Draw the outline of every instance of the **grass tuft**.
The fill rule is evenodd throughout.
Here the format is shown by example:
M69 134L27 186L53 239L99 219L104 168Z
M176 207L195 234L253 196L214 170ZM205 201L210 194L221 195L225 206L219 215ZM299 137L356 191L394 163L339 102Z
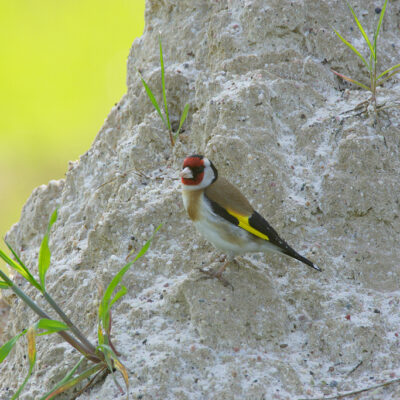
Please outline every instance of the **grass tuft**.
M150 100L161 119L169 135L171 146L174 146L177 139L181 131L182 126L186 119L189 109L189 104L186 104L182 113L178 130L174 133L171 125L170 120L166 95L166 91L165 72L163 54L162 46L161 37L159 37L159 47L160 57L161 75L162 93L164 108L165 118L158 103L151 89L142 76L138 70L141 81Z
M98 345L94 346L71 321L61 309L47 291L45 287L45 278L51 262L51 253L48 245L51 227L57 221L57 209L52 215L40 247L38 263L38 270L40 278L40 283L36 280L11 246L6 243L17 262L10 258L0 249L0 256L10 267L18 272L27 282L41 293L48 304L59 316L61 321L53 320L0 269L0 289L10 289L36 313L40 318L36 323L19 333L0 347L0 364L4 361L14 346L21 337L26 335L28 343L28 349L29 371L23 382L11 400L17 399L33 372L36 360L36 337L57 333L68 343L82 354L82 358L51 391L41 398L41 400L49 400L89 378L89 382L82 391L93 385L99 376L103 377L111 373L116 384L122 393L124 392L114 376L115 369L121 373L126 387L126 399L128 399L128 391L129 387L128 372L119 359L119 354L111 340L111 328L112 324L111 307L123 296L128 292L124 286L113 295L114 291L120 283L124 275L135 262L146 253L156 232L160 229L160 225L132 261L125 265L113 279L107 288L100 304L98 316ZM77 374L77 370L83 359L93 364L85 370Z
M369 51L369 61L348 41L337 31L333 29L336 34L343 43L348 47L360 58L367 69L369 74L369 86L366 85L354 79L340 73L332 69L332 72L341 78L358 86L372 93L371 99L376 113L377 108L376 101L376 92L377 88L390 78L399 72L400 72L400 64L394 65L378 75L377 71L379 62L377 42L380 30L387 6L388 0L385 0L384 4L381 10L380 17L374 33L373 41L371 41L350 4L346 1L349 9L356 23L358 28L367 44Z

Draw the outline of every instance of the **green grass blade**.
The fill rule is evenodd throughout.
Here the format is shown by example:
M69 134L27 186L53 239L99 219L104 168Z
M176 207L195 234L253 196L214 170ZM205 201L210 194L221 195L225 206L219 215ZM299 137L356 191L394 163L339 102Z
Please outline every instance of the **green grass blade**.
M384 78L382 79L378 82L377 82L376 86L380 86L389 79L393 76L400 72L400 71L396 71L388 75Z
M358 19L353 9L350 4L346 1L347 4L351 12L358 27L358 28L362 34L372 54L375 61L376 61L376 56L374 48L371 43L366 33Z
M43 318L38 321L35 325L37 329L41 329L46 331L39 334L40 336L55 333L63 330L67 330L70 328L66 324L60 321L47 319Z
M109 304L109 310L115 302L116 302L127 293L127 288L124 286L122 286L120 290L116 294Z
M134 262L133 260L127 264L117 273L108 286L105 292L102 300L99 307L99 320L101 320L105 329L107 325L108 316L109 304L110 303L112 294L116 287L119 283L123 277L126 272L127 272Z
M144 246L141 249L132 262L136 261L139 258L146 252L150 244L151 243L146 242ZM162 224L160 224L155 230L153 233L153 234L149 240L151 242L155 234L162 226ZM133 250L128 256L127 258L131 256L133 254Z
M371 91L371 88L370 88L362 83L355 80L337 72L335 70L331 69L332 72L338 76L343 79L359 86L365 89L366 90Z
M140 73L138 72L142 83L149 98L153 105L163 122L166 128L167 129L168 129L168 125L165 120L164 116L162 114L159 106L155 98L155 97L150 88L145 81Z
M40 284L35 279L27 269L25 266L25 268L18 264L13 260L10 258L0 249L0 258L2 258L9 266L15 270L37 289L42 292L42 288Z
M160 61L161 70L162 90L165 113L167 120L167 128L169 132L172 132L169 116L166 95L165 74L164 64L163 59L163 55L162 48L161 37L159 37L159 41Z
M73 376L80 365L85 358L86 357L81 357L77 364L67 373L63 379L59 382L44 396L39 400L45 400L49 395L60 387L71 379L72 375Z
M5 240L4 241L5 243L11 252L18 263L34 281L34 277L31 274L29 270L21 260L18 255L14 250L10 244ZM40 284L38 283L37 283L38 285Z
M380 16L377 27L374 37L374 43L373 47L374 47L375 54L376 56L376 52L377 40L381 26L386 9L387 4L388 0L385 0L385 2L383 8L382 8Z
M185 121L187 117L188 112L190 107L191 106L187 103L184 108L180 121L180 123L177 131L174 137L175 140L178 137L181 130L182 126Z
M400 68L400 64L396 64L398 65L393 66L382 73L377 77L377 80L384 76L385 75L396 69ZM396 72L394 73L396 73L400 72L398 71Z
M24 381L18 389L17 391L11 399L12 400L18 399L22 391L32 374L33 370L33 366L31 367L30 365L28 373Z
M27 332L26 328L25 330L24 330L15 336L7 342L2 346L0 348L0 363L2 363L12 349L19 338Z
M82 333L73 323L67 315L63 311L49 294L49 293L43 290L43 295L46 300L49 304L56 312L61 318L71 331L81 342L86 348L87 352L94 354L95 348L89 341Z
M123 394L123 391L121 387L116 379L114 372L114 367L118 368L115 364L116 361L121 365L119 362L117 357L111 346L110 346L106 344L102 344L104 345L99 345L97 348L102 351L103 355L104 354L107 365L115 384L120 390ZM124 378L125 380L125 375ZM128 385L129 387L129 382Z
M17 261L21 266L22 267L28 270L24 263L21 260L18 255L14 250L10 244L4 239L4 241L8 248L10 250Z
M1 280L0 281L0 289L6 289L10 287L11 286L7 283Z
M53 398L59 394L62 393L76 385L83 380L93 375L104 368L104 364L96 364L96 365L89 368L79 375L77 377L73 378L71 373L67 374L71 376L69 380L68 380L60 386L59 386L54 390L41 399L42 400L49 400ZM77 369L74 366L75 370Z
M344 43L356 54L358 55L365 65L367 68L369 72L370 70L369 66L368 64L364 57L361 54L355 47L344 38L341 36L339 32L334 29L333 29L334 31L337 35L342 41Z
M39 307L37 305L33 300L29 297L16 285L10 280L4 272L0 269L0 278L7 284L8 284L10 289L13 290L16 295L24 302L36 313L42 318L46 318L47 316L43 310Z
M107 353L110 359L111 356L117 357L112 348L107 344L97 345L97 349L101 350L103 353Z
M36 360L36 344L35 335L36 337L35 329L34 327L30 327L27 332L28 348L29 370L27 375L25 379L14 395L11 400L14 400L18 398L29 379L31 377Z
M109 370L112 372L113 370L112 358L111 358L114 354L115 358L116 356L112 349L109 345L105 344L102 344L97 346L97 349L101 351L104 355L105 361Z
M104 311L102 312L103 316L102 320L101 318L102 325L104 328L106 333L110 331L110 312L112 305L127 293L127 290L125 286L122 286L120 290L115 294L114 298L112 298L105 307L106 307ZM102 340L101 342L99 337L99 344L105 343L104 342L104 338L100 339Z
M369 70L368 68L370 75L370 80L372 75L373 69L373 62L374 58L372 53L370 51L369 64Z
M42 241L39 253L38 267L39 271L39 275L42 288L45 289L45 279L46 273L50 265L51 254L48 243L49 241L50 230L52 226L57 219L57 208L51 216L48 226L47 231Z
M43 310L28 296L16 285L13 284L13 283L1 269L0 271L0 276L4 281L10 285L10 289L13 290L16 295L36 313L39 317L44 318L50 319L47 313ZM67 342L92 361L95 362L99 362L102 360L92 353L91 348L95 349L94 346L85 346L68 333L69 332L59 331L58 334ZM46 295L46 292L43 293Z
M103 327L106 328L107 324L106 325L108 311L110 308L109 306L111 299L112 294L117 286L120 282L125 274L133 264L135 262L146 253L156 232L161 228L162 224L160 224L155 230L150 238L141 249L134 259L134 260L128 263L117 273L108 286L103 296L102 300L100 304L98 313L99 317L99 320L103 321Z
M41 308L37 306L38 305L22 291L18 286L13 283L4 272L0 269L0 278L7 284L8 284L10 289L13 290L16 295L23 301L35 312L41 317L47 317L47 316ZM0 257L1 255L1 249L0 251Z

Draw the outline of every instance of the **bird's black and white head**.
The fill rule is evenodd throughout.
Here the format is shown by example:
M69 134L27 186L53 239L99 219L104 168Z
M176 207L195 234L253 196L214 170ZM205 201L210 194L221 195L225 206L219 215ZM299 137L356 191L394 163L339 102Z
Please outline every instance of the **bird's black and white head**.
M198 190L203 189L215 182L218 176L218 173L215 167L211 161L205 157L201 155L192 155L184 159L182 170L180 174L184 190Z

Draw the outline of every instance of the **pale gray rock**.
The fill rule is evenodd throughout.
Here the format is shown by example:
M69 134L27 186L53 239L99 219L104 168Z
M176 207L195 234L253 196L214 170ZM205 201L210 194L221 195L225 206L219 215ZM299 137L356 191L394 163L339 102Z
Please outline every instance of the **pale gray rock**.
M133 249L138 251L159 224L163 223L148 252L125 276L128 295L115 308L113 334L129 373L132 399L290 399L319 397L370 386L399 376L400 190L399 82L395 78L380 89L378 103L388 105L377 120L372 110L360 114L356 106L369 98L369 93L346 86L332 74L330 67L366 83L367 73L362 64L332 32L332 26L368 53L344 0L266 0L244 1L156 0L146 2L146 25L144 35L135 41L128 59L127 93L112 110L89 151L77 162L71 164L65 180L35 189L22 212L20 222L11 228L7 238L34 271L40 243L50 214L58 206L60 215L51 232L52 265L47 276L50 291L80 328L95 342L97 306L102 292ZM198 281L197 267L217 267L220 254L196 233L182 206L178 176L183 158L192 153L206 154L223 174L246 194L251 202L293 247L324 269L320 274L293 260L276 255L245 255L224 274L234 287L234 291L213 280ZM39 339L39 363L22 399L38 398L71 367L78 355L56 337ZM167 134L143 88L136 70L140 70L161 103L161 92L158 35L162 36L169 108L174 127L186 102L191 106L185 129L175 147L171 148ZM378 43L382 70L399 62L400 1L389 2ZM27 369L23 346L19 346L1 367L0 398L8 398L22 381ZM7 303L12 305L7 330L10 337L36 319L6 291ZM350 2L370 35L379 18L374 9L382 2L355 0ZM123 399L110 376L78 399ZM399 399L398 384L363 394L360 399Z

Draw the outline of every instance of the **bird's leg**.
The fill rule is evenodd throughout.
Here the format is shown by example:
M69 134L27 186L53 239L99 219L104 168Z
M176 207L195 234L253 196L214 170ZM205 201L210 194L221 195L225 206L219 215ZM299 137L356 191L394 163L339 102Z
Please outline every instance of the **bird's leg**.
M218 260L220 262L225 262L227 258L227 256L225 255L221 255Z
M219 280L225 287L231 287L233 291L234 289L231 283L224 278L223 279L222 274L228 265L232 260L233 259L228 257L228 258L221 267L220 267L216 270L207 270L200 268L197 269L202 273L208 275L201 278L199 279L211 279L215 278Z

